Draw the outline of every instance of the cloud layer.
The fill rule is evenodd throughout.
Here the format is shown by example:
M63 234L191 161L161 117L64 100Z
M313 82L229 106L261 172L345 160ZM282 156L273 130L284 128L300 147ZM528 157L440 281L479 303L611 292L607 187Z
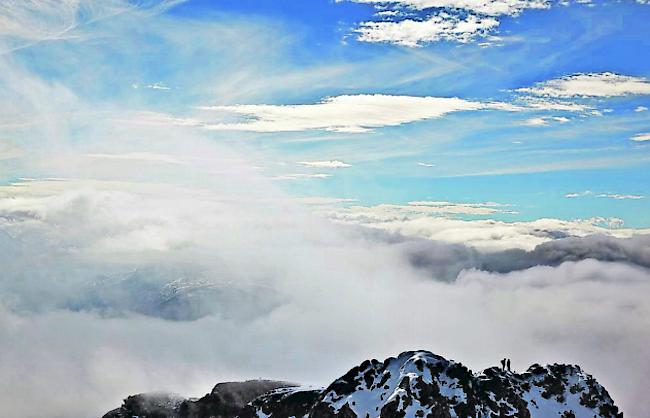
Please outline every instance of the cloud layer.
M512 226L520 237L491 246L502 250L485 252L463 245L330 225L299 210L282 197L261 202L230 199L219 193L137 185L58 182L58 190L33 182L5 191L13 197L1 199L2 310L0 314L0 369L3 389L0 399L7 413L23 417L98 415L119 403L120 397L140 391L167 390L196 396L218 381L262 376L318 384L333 378L342 364L353 364L366 357L384 357L408 348L425 347L445 355L469 357L469 365L476 369L493 364L506 353L518 369L535 362L576 362L600 379L629 414L644 396L642 388L648 384L648 370L641 354L650 339L646 295L650 288L650 244L645 236L622 240L605 236L558 239L569 228L589 227L551 222ZM498 225L479 225L486 241L501 242ZM536 236L547 243L527 251L516 247ZM187 310L184 297L190 297L192 310ZM28 401L39 395L39 403Z

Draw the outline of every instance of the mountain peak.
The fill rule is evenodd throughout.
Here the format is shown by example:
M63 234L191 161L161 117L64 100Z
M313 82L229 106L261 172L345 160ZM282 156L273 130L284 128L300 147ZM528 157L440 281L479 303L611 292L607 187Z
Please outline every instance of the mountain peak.
M427 351L409 351L382 361L366 360L337 379L324 389L302 388L286 382L264 381L233 382L218 384L211 393L196 401L188 400L179 404L166 415L155 416L169 418L288 418L292 417L315 418L542 418L618 418L623 417L604 387L577 365L554 364L545 366L534 364L522 373L511 372L498 367L491 367L479 373L474 373L462 364ZM143 418L153 418L134 409L127 411L130 415L117 413L119 409L112 412L114 418L137 415Z

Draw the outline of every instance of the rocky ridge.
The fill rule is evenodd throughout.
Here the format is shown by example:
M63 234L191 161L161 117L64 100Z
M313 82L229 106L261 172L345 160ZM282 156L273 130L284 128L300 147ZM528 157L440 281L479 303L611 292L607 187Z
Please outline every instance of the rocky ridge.
M122 407L110 412L104 418L258 418L494 418L500 417L533 418L618 418L623 416L604 387L578 366L556 364L545 366L533 365L523 373L516 373L493 367L476 374L460 363L425 351L409 351L383 361L366 360L323 389L303 388L285 382L255 381L217 385L211 394L198 400L181 400L153 395L138 395L126 399ZM152 408L152 400L157 400L156 408ZM139 401L141 408L135 406Z

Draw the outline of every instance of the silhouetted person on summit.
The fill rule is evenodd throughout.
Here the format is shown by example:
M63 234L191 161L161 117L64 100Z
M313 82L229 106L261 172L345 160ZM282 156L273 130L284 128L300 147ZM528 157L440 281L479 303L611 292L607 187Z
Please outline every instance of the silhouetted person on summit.
M506 363L506 359L504 358L500 361L501 363L503 372L504 370L505 372Z
M511 371L511 363L510 359L507 359L507 370L510 371Z

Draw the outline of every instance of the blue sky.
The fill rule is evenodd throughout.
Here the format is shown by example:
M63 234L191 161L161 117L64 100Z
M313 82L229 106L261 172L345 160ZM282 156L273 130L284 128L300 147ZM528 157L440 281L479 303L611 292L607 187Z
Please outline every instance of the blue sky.
M34 40L23 34L11 34L2 58L8 65L71 92L86 108L158 113L197 122L191 129L260 117L260 113L237 113L237 105L307 105L344 95L371 95L456 98L477 103L495 103L522 107L530 98L583 105L583 110L552 110L527 107L517 110L489 109L451 112L376 124L361 132L323 127L264 128L263 132L245 127L205 129L204 135L245 155L280 187L294 195L356 199L362 205L426 200L460 202L496 202L512 206L515 213L494 215L503 220L529 220L545 217L568 219L616 216L632 227L650 227L650 189L649 185L650 141L632 140L650 132L650 95L642 89L650 76L650 6L634 2L547 3L540 9L523 0L519 11L498 14L445 8L411 8L397 1L371 5L345 1L191 1L157 5L153 2L136 2L143 13L122 12L112 15L105 10L89 9L88 16L75 14L75 27L60 39ZM422 40L374 42L360 40L358 31L365 22L399 22L410 19L421 23L441 13L450 16L486 16L499 22L497 27L476 36ZM514 91L577 75L605 75L634 78L642 90L586 97L585 90L562 98ZM1 160L5 182L21 177L48 176L50 172L31 172L15 158ZM39 144L33 131L21 131L5 122L1 135L24 149ZM93 128L84 120L70 129L70 141L79 145ZM297 164L297 162L342 161L350 167L336 169ZM119 145L102 142L103 152L120 152ZM383 8L400 12L397 17L377 15ZM19 95L7 76L2 87ZM217 114L199 108L207 106L222 106ZM35 32L45 23L35 20Z

